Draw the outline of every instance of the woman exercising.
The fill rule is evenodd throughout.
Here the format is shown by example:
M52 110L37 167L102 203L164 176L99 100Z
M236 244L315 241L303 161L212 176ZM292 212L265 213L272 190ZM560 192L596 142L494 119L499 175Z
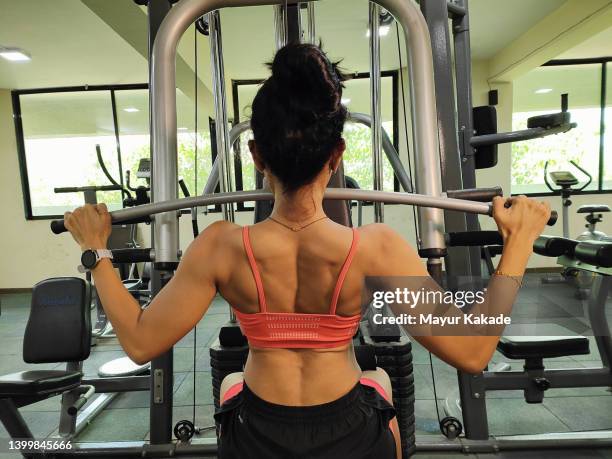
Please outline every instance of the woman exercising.
M243 373L227 376L221 387L221 407L215 416L219 424L219 458L400 458L400 442L389 377L382 370L361 372L350 344L362 313L362 292L365 277L405 276L428 277L418 254L400 235L381 223L353 229L332 222L324 213L322 199L330 177L339 167L345 146L342 134L348 111L341 103L344 77L317 46L303 44L286 46L276 54L271 67L272 73L259 90L253 102L251 124L255 139L248 143L257 169L264 174L274 194L274 210L267 220L246 228L224 221L211 224L187 249L172 279L143 311L120 281L109 259L102 259L92 271L98 295L125 351L135 362L144 363L169 350L202 319L217 292L233 307L251 349ZM534 241L549 218L550 210L545 204L522 197L494 200L494 218L504 239L504 250L494 279L523 275ZM487 365L500 335L436 336L423 334L414 338L441 359L463 371L479 372ZM82 207L65 214L66 226L83 250L105 248L111 231L111 218L104 204Z

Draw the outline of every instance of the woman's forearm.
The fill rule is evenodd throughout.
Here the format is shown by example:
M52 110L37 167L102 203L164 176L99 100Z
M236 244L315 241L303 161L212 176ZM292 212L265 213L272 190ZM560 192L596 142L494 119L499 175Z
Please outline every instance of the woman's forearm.
M514 277L522 277L525 271L529 259L533 251L533 240L529 238L524 238L520 236L509 236L504 242L504 246L501 258L497 268L497 272L506 275Z
M138 362L143 360L141 347L137 341L138 335L136 330L140 316L142 312L141 307L134 297L130 294L121 281L109 259L102 259L98 265L92 270L93 277L97 294L122 346L128 355L134 360Z

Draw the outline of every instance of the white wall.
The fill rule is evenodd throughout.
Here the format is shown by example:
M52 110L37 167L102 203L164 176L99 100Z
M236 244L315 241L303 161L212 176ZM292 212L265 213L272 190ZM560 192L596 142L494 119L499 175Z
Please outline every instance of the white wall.
M25 221L22 188L20 178L10 91L0 88L0 200L2 211L0 235L0 289L13 288L28 288L37 282L48 277L75 275L79 259L79 249L69 236L53 237L49 229L49 222L45 220L37 221Z

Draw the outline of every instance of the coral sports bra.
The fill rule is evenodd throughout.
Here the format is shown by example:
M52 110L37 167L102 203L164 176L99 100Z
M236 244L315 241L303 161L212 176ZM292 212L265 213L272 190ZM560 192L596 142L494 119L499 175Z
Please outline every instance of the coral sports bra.
M359 237L359 233L353 228L353 240L348 254L338 277L333 293L328 314L291 313L268 312L261 277L253 253L249 236L249 227L243 227L243 242L256 285L260 312L254 313L243 313L233 308L240 324L243 333L247 338L250 345L261 348L329 348L338 347L349 343L357 330L361 316L360 314L348 317L336 315L336 308L342 287L356 250Z

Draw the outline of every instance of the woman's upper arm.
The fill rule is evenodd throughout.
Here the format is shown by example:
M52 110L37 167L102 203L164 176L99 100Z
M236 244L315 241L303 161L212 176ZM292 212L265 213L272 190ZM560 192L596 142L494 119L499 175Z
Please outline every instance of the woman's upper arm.
M431 278L416 250L396 232L386 225L376 224L365 230L371 233L370 238L371 242L368 246L369 256L368 269L366 275L375 279L371 282L383 290L393 290L397 287L407 287L412 290L427 289L434 289L438 287ZM406 331L412 334L413 338L435 355L452 366L471 373L479 371L479 362L483 360L478 352L484 348L484 341L490 341L492 337L460 336L444 336L423 332L423 328L419 328L417 333L412 333L411 326L405 325ZM419 304L413 310L405 304L399 305L395 304L390 307L396 316L404 313L412 315L416 313L425 312L424 306ZM455 314L462 314L459 310Z
M218 252L226 249L222 243L224 232L229 224L221 222L210 225L197 239L193 241L185 252L179 265L173 277L155 297L147 309L139 316L138 332L143 334L143 342L147 343L147 352L154 356L162 353L176 343L196 325L206 312L217 291L218 268L223 265L218 261L224 256Z

